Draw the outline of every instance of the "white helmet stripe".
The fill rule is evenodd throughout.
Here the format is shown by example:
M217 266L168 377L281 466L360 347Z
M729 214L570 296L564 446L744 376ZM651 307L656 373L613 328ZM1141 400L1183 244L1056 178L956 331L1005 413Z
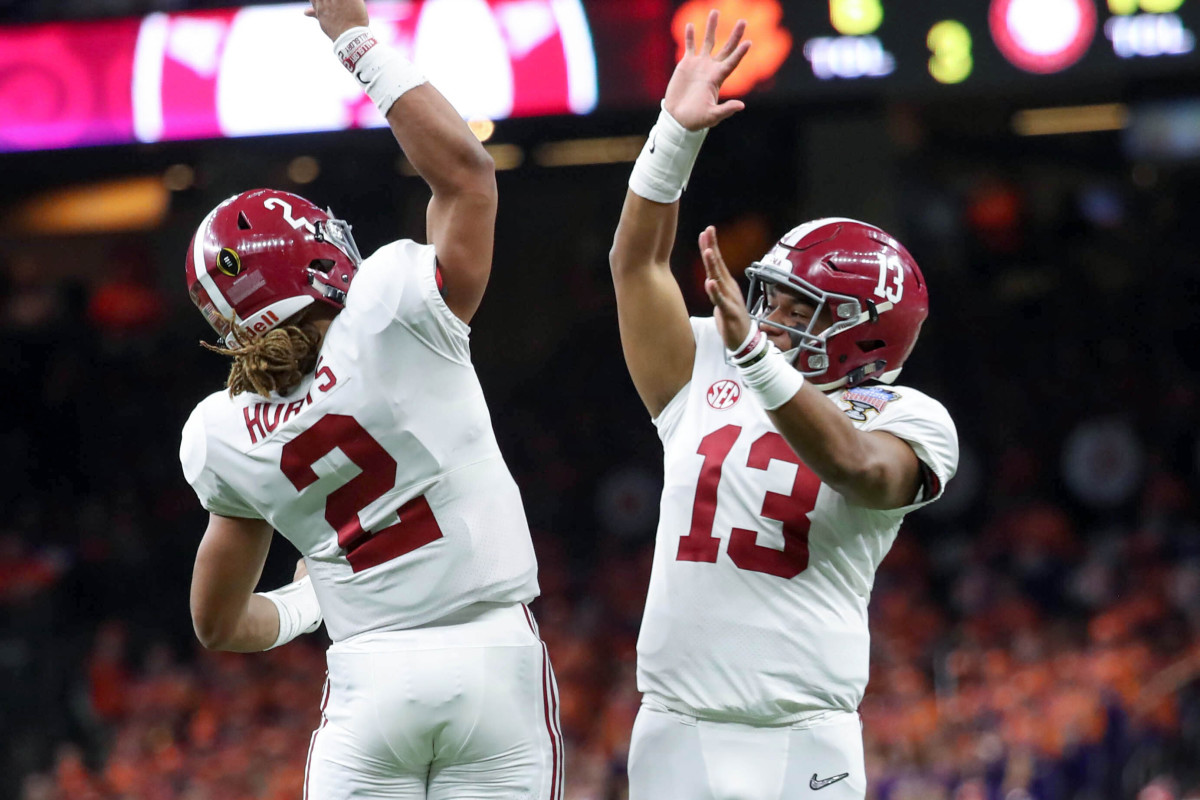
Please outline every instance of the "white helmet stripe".
M780 243L792 247L806 235L813 230L828 224L841 223L852 223L861 224L867 227L875 227L850 218L834 217L828 217L809 221L794 228L780 239Z
M220 206L211 211L201 224L195 237L192 256L192 266L198 280L205 290L219 313L227 319L231 318L239 325L241 321L237 318L232 306L220 291L212 277L208 272L204 260L204 243L209 225Z

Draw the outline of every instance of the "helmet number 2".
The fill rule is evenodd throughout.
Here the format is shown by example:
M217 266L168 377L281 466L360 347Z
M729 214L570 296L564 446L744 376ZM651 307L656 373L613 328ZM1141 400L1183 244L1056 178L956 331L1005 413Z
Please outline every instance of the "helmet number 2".
M294 229L298 229L302 226L307 229L309 233L315 233L315 228L313 224L304 217L297 219L293 217L293 210L291 206L287 201L275 197L264 200L264 207L268 209L273 210L278 208L282 210L284 220Z
M895 255L888 255L881 252L878 256L879 266L879 279L874 291L875 296L883 298L893 303L899 303L903 295L903 283L904 273L902 264L899 257Z

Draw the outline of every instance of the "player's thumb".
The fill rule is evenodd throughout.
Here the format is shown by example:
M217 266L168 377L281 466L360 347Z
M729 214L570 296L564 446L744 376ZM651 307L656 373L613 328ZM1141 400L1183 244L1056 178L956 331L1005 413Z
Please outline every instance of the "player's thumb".
M717 105L714 111L715 120L713 124L717 124L732 116L745 108L744 102L735 99L726 101Z

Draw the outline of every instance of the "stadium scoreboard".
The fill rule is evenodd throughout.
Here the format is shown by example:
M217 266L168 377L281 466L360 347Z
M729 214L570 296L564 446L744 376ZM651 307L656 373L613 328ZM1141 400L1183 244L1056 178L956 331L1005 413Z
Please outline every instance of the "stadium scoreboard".
M757 44L788 38L791 44L773 74L760 80L754 90L795 97L831 95L857 89L882 93L920 96L960 87L968 92L1010 89L1019 92L1084 84L1104 85L1136 77L1200 72L1195 33L1200 26L1200 0L893 0L727 0L723 3L690 0L677 6L676 13L694 20L712 5L750 20L749 37Z

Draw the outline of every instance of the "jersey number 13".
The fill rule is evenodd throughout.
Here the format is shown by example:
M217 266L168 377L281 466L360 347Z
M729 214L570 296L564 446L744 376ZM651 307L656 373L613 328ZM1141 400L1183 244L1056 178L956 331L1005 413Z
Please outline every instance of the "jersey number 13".
M796 475L790 495L767 492L761 510L761 517L781 521L784 545L782 551L757 544L757 531L734 527L729 538L728 555L738 568L791 579L807 568L809 557L808 538L810 523L808 516L815 506L821 481L801 461L781 435L767 431L750 446L747 467L765 471L773 459L797 465ZM717 562L720 539L713 535L717 503L717 493L724 463L742 431L741 426L727 425L702 438L698 451L705 458L698 479L689 534L680 537L676 561Z

